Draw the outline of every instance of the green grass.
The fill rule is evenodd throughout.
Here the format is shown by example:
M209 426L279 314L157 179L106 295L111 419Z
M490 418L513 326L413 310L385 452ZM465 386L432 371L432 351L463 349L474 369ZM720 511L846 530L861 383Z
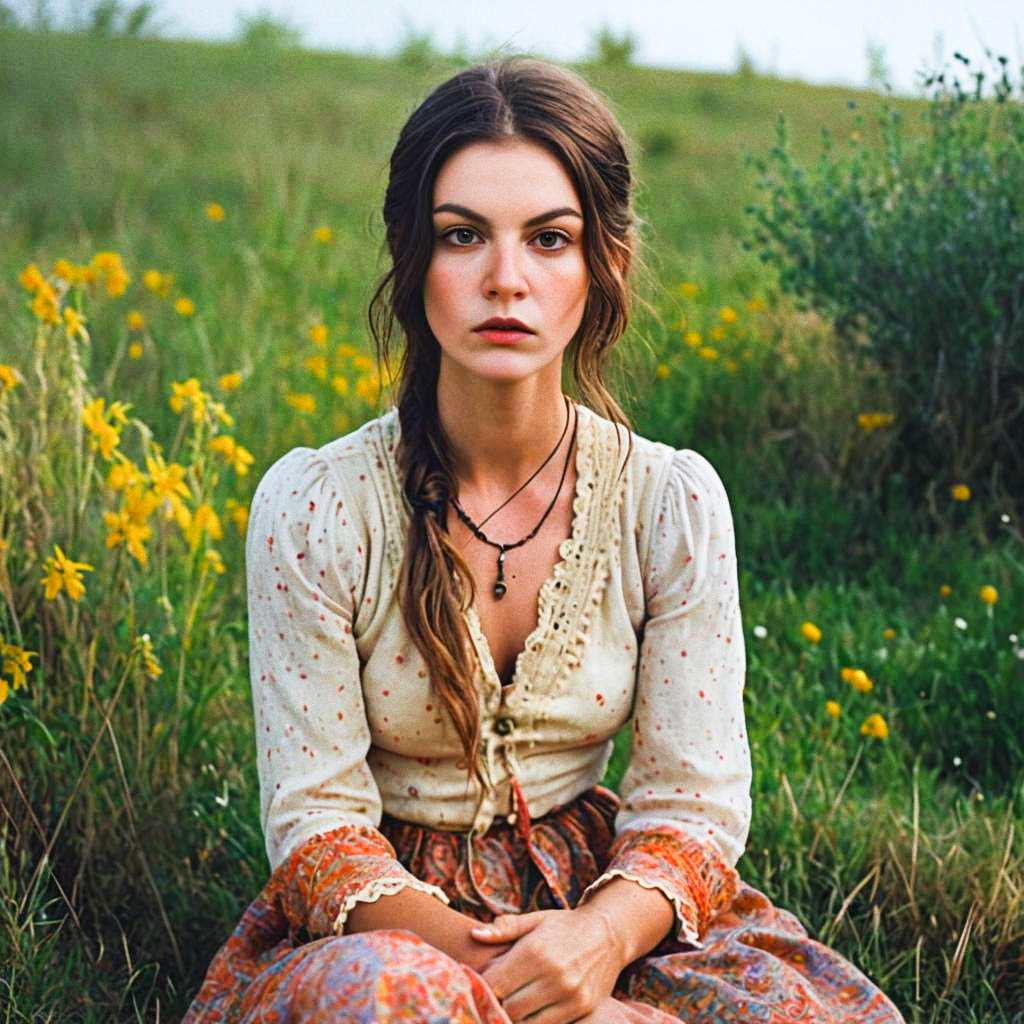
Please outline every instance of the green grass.
M841 140L852 126L848 102L876 108L878 97L766 79L596 67L581 69L608 96L637 144L651 302L625 344L620 390L641 433L707 453L727 482L736 515L749 663L747 707L755 763L754 822L741 873L882 984L913 1022L1009 1021L1024 1005L1024 873L1023 666L1008 636L1024 636L1024 551L1017 509L952 503L943 479L920 507L900 480L878 477L876 455L890 441L857 428L856 413L889 408L888 382L841 354L827 324L791 308L741 244L753 183L743 152L769 148L784 111L797 154L813 155L822 128ZM120 251L133 279L124 298L82 295L92 340L82 353L93 392L129 402L169 452L192 436L166 402L172 382L241 371L242 390L223 396L255 461L249 477L223 476L214 498L245 501L263 469L292 444L319 444L375 412L369 369L353 361L367 349L364 307L380 265L379 207L390 144L411 105L454 68L296 50L259 64L237 46L0 32L0 311L0 362L17 365L32 388L33 322L15 277L28 261L87 260L98 250ZM0 558L0 635L21 626L25 647L42 652L25 688L0 707L0 1006L5 1021L149 1020L183 1013L212 956L267 875L258 820L248 695L242 545L230 528L219 546L226 564L184 644L182 608L162 595L194 594L194 573L170 538L166 580L104 553L101 493L72 532L70 440L53 433L58 470L46 475L38 416L32 409L0 429L37 517L9 515L19 493L0 482L0 536L16 540ZM79 609L40 601L40 560L73 532L98 570ZM709 335L727 305L739 311L714 361L701 358L674 324ZM147 267L175 275L173 294L194 299L198 313L185 319L141 284ZM129 651L138 633L149 632L165 675L147 682ZM71 381L55 343L47 367L54 425ZM877 711L890 723L887 741L861 737L860 722ZM861 695L839 678L844 666L864 668L875 686ZM318 412L306 416L287 403L295 392L314 396ZM331 334L323 352L309 340L308 327L323 322ZM130 308L146 314L147 330L133 335L124 322ZM997 586L1001 599L990 611L977 597L983 583ZM305 361L322 353L329 379L318 380ZM823 630L818 646L800 636L805 619ZM204 202L224 204L223 223L206 220ZM318 224L333 228L330 245L312 241ZM694 299L678 294L682 279L701 285ZM843 706L838 722L823 711L829 698Z

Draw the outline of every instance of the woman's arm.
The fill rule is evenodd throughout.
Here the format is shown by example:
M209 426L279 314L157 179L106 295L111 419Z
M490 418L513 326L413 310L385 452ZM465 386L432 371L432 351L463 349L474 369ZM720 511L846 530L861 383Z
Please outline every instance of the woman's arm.
M355 905L348 914L346 929L348 933L382 929L399 929L410 931L454 959L482 973L492 960L511 948L511 941L486 942L475 937L471 932L480 926L478 921L443 904L434 897L413 889L405 889L395 894L382 897L373 903L362 902Z
M745 663L732 518L724 486L709 463L693 451L672 452L660 490L643 515L648 525L641 556L647 614L637 674L632 750L621 788L622 804L616 823L618 833L607 870L582 897L585 903L614 877L628 878L660 889L676 908L676 938L697 945L710 918L730 901L737 883L733 866L743 850L750 818L750 757L743 710Z
M356 610L365 594L381 586L368 559L366 514L351 492L348 477L368 472L359 452L332 459L325 453L299 448L277 462L264 477L253 500L247 541L250 659L263 823L271 865L281 872L291 922L314 937L342 932L352 908L412 886L443 905L444 894L413 877L396 859L394 850L378 829L382 800L366 759L371 740L364 704L355 634Z

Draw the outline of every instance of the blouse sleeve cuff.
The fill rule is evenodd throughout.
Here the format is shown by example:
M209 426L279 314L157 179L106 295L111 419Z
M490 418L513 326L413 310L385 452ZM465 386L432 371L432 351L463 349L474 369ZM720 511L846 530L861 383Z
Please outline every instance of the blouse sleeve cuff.
M700 938L713 917L731 903L736 893L738 876L712 847L696 840L683 830L670 826L660 825L652 830L630 829L620 834L613 845L609 865L605 872L588 887L579 901L584 903L592 892L616 877L626 878L646 888L660 890L674 907L676 924L673 935L677 941L701 948Z
M399 866L400 874L382 875L371 880L357 890L348 892L335 920L333 928L334 933L339 935L343 934L348 915L354 906L361 902L372 903L385 896L390 896L409 888L432 895L446 905L450 902L446 894L438 887L421 881Z
M447 904L449 900L440 888L422 882L404 868L398 860L390 843L377 829L367 826L345 826L333 831L315 836L306 842L277 869L283 909L291 929L315 938L342 933L350 910L359 902L371 902L411 887L429 893Z

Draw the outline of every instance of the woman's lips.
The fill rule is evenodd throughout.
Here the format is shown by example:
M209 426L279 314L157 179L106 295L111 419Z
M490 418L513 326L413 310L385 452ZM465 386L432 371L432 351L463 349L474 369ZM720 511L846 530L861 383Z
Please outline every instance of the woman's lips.
M504 344L518 343L532 336L531 332L520 330L490 328L475 331L479 336L493 343Z
M473 331L484 339L496 344L511 344L520 342L532 336L535 332L519 321L511 318L493 318L476 326Z

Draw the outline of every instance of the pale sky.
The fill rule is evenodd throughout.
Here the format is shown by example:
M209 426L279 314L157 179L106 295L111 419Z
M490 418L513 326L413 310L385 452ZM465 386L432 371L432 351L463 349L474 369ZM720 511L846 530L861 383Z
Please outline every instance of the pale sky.
M452 50L461 43L471 54L500 45L568 61L586 54L594 34L601 26L635 35L640 63L696 70L735 71L741 50L759 72L820 83L867 85L869 45L881 49L895 90L913 93L919 80L916 73L959 50L973 59L982 59L986 47L1009 58L1016 69L1024 62L1024 4L1019 0L738 0L510 0L502 3L474 0L156 0L166 35L228 40L237 34L240 13L269 13L299 29L304 43L311 47L383 54L393 52L408 30L430 34L439 50ZM53 10L88 9L95 0L50 0ZM13 7L27 9L34 0L14 0Z

